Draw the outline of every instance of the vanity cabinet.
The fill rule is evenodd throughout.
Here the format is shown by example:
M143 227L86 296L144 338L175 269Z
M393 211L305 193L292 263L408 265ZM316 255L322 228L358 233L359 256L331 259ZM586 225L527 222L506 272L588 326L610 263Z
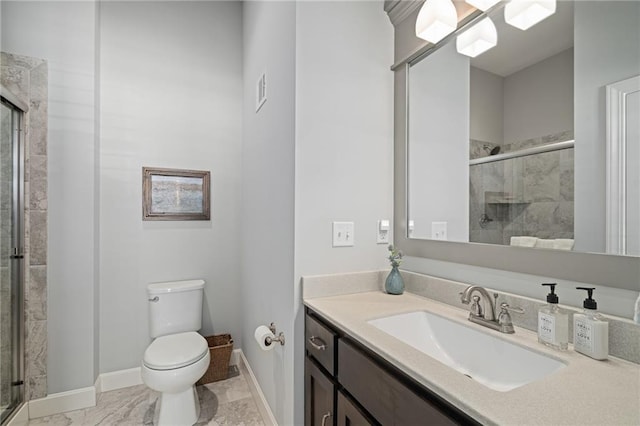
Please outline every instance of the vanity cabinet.
M306 355L305 364L305 426L328 426L336 424L337 382L335 378L336 368L338 334L330 328L323 324L315 315L309 313L305 314L305 351Z
M307 359L305 363L305 425L314 426L328 426L334 424L334 417L336 402L336 385L331 378L321 371L316 363Z
M424 424L443 425L475 425L480 424L397 369L374 352L362 346L345 332L331 325L307 307L305 319L305 426L410 425Z

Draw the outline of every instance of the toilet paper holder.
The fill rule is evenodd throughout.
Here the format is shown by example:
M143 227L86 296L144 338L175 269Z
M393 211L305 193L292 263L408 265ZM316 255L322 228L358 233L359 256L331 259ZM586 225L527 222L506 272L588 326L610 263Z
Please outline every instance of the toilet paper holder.
M279 342L282 346L285 344L285 339L284 334L285 333L281 332L276 336L276 327L274 323L272 322L268 327L273 335L275 336L273 337L267 336L265 339L265 344L268 346L275 342Z

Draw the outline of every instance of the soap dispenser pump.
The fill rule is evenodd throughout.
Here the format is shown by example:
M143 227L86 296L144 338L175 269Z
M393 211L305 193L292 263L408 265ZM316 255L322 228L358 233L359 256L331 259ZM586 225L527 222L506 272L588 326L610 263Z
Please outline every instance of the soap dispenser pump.
M558 307L559 298L555 293L556 283L543 283L542 286L550 286L550 292L547 296L547 305L542 306L538 312L538 341L541 343L559 350L566 350L568 347L568 325L569 321L567 313Z
M574 326L573 337L575 350L586 355L598 360L603 360L608 358L608 324L597 311L597 302L592 298L593 294L594 288L580 287L575 288L587 291L588 296L583 303L584 310L582 314L574 314L573 324Z

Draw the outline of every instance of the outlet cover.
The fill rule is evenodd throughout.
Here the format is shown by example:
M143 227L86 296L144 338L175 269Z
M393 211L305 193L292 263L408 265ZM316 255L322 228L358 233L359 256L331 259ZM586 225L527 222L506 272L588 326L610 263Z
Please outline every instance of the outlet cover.
M376 240L377 244L388 244L389 242L390 227L391 227L389 220L378 220L377 223L377 233Z
M447 222L432 222L432 233L431 238L435 240L447 240Z

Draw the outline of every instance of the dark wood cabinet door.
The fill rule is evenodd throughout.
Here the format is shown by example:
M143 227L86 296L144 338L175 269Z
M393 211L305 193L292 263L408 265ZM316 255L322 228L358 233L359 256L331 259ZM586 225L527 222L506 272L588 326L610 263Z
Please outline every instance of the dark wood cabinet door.
M305 358L305 426L335 426L336 386L309 358Z
M396 374L390 373L375 362L352 343L340 338L338 353L338 380L348 393L379 422L383 425L409 426L422 425L454 426L463 423L452 417L436 402L417 394L403 383Z
M337 420L337 426L375 426L374 422L369 420L365 414L357 407L352 402L342 391L338 391L336 416Z

